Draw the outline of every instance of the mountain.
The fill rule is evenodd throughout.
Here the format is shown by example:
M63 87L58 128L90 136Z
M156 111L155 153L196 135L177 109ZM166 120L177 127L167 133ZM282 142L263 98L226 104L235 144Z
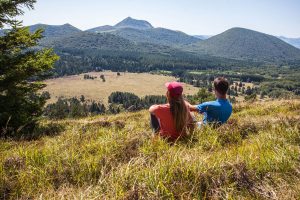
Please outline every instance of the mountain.
M55 40L51 40L46 43L42 43L41 46L52 47L58 49L78 50L79 49L87 51L101 51L130 52L141 53L139 52L150 53L154 53L161 54L159 53L168 54L174 52L179 52L179 50L173 49L171 47L146 43L136 43L124 38L117 35L106 33L99 33L82 32L75 34L64 37L58 38Z
M88 32L95 32L93 33L105 32L112 31L116 29L114 26L106 25L102 26L101 26L93 28L86 30Z
M193 36L202 40L205 40L213 36L211 35L193 35Z
M54 40L47 44L47 46L50 46L55 48L74 49L92 49L113 50L129 50L127 49L133 50L135 49L135 45L131 42L130 41L120 37L110 34L91 33L87 32L80 32L82 33L75 34L65 37L59 38L56 40Z
M177 68L187 68L194 69L195 65L200 66L216 66L220 63L231 65L236 62L229 60L216 58L207 56L203 57L168 46L157 44L142 42L134 42L114 34L106 33L99 33L82 32L59 38L51 39L41 42L38 48L45 47L51 47L60 56L60 60L56 64L54 71L53 69L54 76L59 76L82 73L97 70L100 68L109 70L120 71L143 72L160 69L169 70Z
M270 62L275 63L288 61L295 60L300 60L300 50L290 45L274 36L269 35L255 31L242 28L232 28L220 34L203 41L196 44L191 45L191 50L197 52L201 54L206 54L221 57L241 60L245 60L263 62Z
M154 27L148 22L144 20L140 20L134 19L130 17L129 17L125 19L115 25L116 28L131 28L144 30L145 29L150 29Z
M84 31L78 29L69 24L60 25L56 26L43 24L37 24L29 27L31 31L41 28L45 28L44 37L40 42L40 46L47 47L53 47L56 49L68 49L68 53L84 49L83 53L87 56L92 53L97 54L91 50L102 51L108 51L112 52L117 51L121 57L128 52L132 55L131 58L140 60L149 56L146 54L153 54L161 56L165 59L170 59L167 57L171 55L170 64L176 59L179 64L181 58L189 67L196 66L203 60L205 65L210 62L218 65L227 66L232 62L241 63L254 63L289 64L298 64L300 61L300 50L290 45L277 37L255 31L242 28L232 28L220 34L204 40L198 38L202 36L193 37L182 32L161 28L154 28L149 22L142 20L137 20L129 17L113 26L108 25L98 27ZM147 60L147 65L151 65L154 59L149 62ZM145 54L139 57L140 53ZM78 52L75 56L79 56Z
M286 42L287 43L288 43L293 46L299 49L300 49L300 38L288 38L283 36L279 36L278 38Z
M175 31L163 28L154 28L143 30L134 29L130 28L126 28L122 29L118 29L114 31L110 32L112 33L135 42L145 42L149 43L165 45L174 47L179 46L191 44L201 41L201 40L192 36L190 36L184 33L179 31Z
M58 25L53 25L41 24L37 24L29 26L30 32L33 32L40 28L44 29L43 35L45 38L43 39L46 39L62 37L78 33L82 32L81 30L67 23L68 24ZM4 31L10 31L7 29L5 30L0 30L0 36L3 35Z
M68 35L70 35L81 32L81 30L69 24L59 25L51 25L41 24L37 24L35 25L29 26L31 32L33 32L40 28L43 28L44 30L43 36L50 38L55 37L62 37Z
M110 25L102 26L98 27L87 30L87 32L101 33L106 32L120 36L131 41L139 43L144 42L154 44L165 45L173 47L178 47L195 43L201 41L201 39L191 36L179 31L175 31L163 28L154 28L149 22L142 20L137 20L129 17L113 26L108 26Z

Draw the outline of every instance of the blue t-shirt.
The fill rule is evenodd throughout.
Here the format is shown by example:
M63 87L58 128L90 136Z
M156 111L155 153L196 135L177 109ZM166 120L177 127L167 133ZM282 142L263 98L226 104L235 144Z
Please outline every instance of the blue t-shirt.
M197 106L199 112L204 114L203 122L204 124L212 122L215 122L223 124L224 123L228 120L232 112L232 106L230 102L226 99L217 99L216 101L212 101L203 103Z

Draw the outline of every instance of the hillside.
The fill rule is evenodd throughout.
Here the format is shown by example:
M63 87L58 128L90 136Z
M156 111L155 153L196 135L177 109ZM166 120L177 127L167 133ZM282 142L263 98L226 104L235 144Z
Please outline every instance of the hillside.
M151 134L148 112L126 113L113 116L99 116L75 120L49 121L45 119L34 133L35 138L15 140L5 139L0 139L0 199L7 199L112 199L284 199L289 200L298 198L300 193L300 177L299 170L300 142L299 137L300 101L276 101L234 105L234 114L229 123L217 129L207 127L197 131L186 140L179 141L172 145L161 139L151 139Z
M276 63L281 62L295 60L300 60L300 50L286 43L274 36L242 28L232 28L218 35L212 37L208 39L193 45L192 49L201 53L205 53L211 55L228 58L243 60L270 62Z
M201 56L172 47L166 45L150 43L146 41L142 42L135 42L124 38L115 34L105 32L101 33L82 32L54 39L46 39L40 42L40 47L52 47L56 53L60 56L60 60L56 64L55 68L53 72L55 76L71 75L89 72L96 70L99 68L107 70L137 72L148 72L153 70L162 69L166 70L182 68L194 68L200 65L205 67L210 66L214 67L220 65L220 63L224 65L233 65L237 63L235 60L220 58L209 56ZM239 61L240 65L244 65L246 64Z
M50 46L55 48L76 49L95 49L110 50L123 51L128 50L133 51L137 49L136 45L128 40L125 39L111 34L89 33L85 32L81 32L81 33L76 34L65 37L60 38L51 42L51 43L45 45Z
M144 42L164 45L176 47L195 43L201 41L201 40L195 37L191 36L179 31L175 31L163 28L157 28L142 30L126 28L126 29L122 28L124 29L118 29L110 33L118 35L135 42Z
M146 53L148 56L152 54L159 56L167 56L167 57L180 54L183 55L187 54L191 57L194 56L186 52L165 45L148 43L146 41L138 43L132 41L120 36L114 34L108 33L100 33L82 32L78 33L58 38L51 40L43 40L39 45L46 47L53 47L56 51L63 50L69 53L76 52L76 50L81 50L84 52L79 56L87 55L91 57L94 55L101 56L103 52L108 52L110 56L114 56L116 53L120 53L120 56L126 58L126 52L131 52L133 57L139 57L142 53Z

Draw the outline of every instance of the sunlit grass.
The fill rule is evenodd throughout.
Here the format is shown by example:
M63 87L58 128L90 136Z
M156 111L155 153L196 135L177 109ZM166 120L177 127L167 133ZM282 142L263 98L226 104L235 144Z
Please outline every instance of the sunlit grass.
M77 120L43 121L33 140L0 140L0 199L34 198L75 199L221 199L297 199L300 194L300 135L299 131L300 111L300 101L272 101L263 103L243 104L235 105L235 112L229 123L218 128L207 126L181 141L171 144L159 138L152 139L147 111L86 118Z

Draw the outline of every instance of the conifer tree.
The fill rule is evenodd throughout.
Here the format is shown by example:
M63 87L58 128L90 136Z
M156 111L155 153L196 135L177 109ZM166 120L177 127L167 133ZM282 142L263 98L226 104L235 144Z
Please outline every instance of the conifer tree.
M40 29L33 33L30 32L28 27L22 27L22 23L14 18L24 13L23 8L33 9L33 4L37 1L33 0L0 0L0 29L6 28L10 29L3 34L5 35L0 37L0 134L4 135L9 134L28 131L32 130L38 118L42 113L42 109L45 103L45 97L38 92L46 85L39 81L45 73L52 68L54 63L58 58L51 49L37 50L38 41L42 38L42 34L43 30Z

